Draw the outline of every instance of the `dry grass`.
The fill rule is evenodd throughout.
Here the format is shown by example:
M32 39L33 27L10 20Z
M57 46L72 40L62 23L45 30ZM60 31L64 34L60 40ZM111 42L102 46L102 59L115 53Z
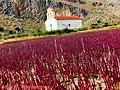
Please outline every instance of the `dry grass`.
M44 24L42 24L36 23L31 20L19 18L14 18L14 16L9 16L1 14L0 15L0 26L2 26L8 29L9 30L14 30L14 28L18 26L21 27L22 27L26 30L31 30L37 27L41 27L42 29L46 28L44 26Z
M4 40L6 39L0 39L1 44L4 43L14 42L19 41L29 40L41 38L48 37L61 36L56 34L55 35L51 35L37 36L31 36L25 37L15 38ZM73 33L70 34L82 33L95 32L106 30L109 30L114 29L112 30L117 29L119 29L120 27L120 25L115 25L117 26L111 26L97 29L90 29L86 31L81 31ZM69 35L67 34L62 34L64 35L60 35L62 36Z
M15 42L28 40L36 39L48 37L53 37L57 35L47 35L45 36L34 36L22 37L9 39L0 39L0 44L7 43Z
M28 37L22 37L18 38L6 39L8 40L2 39L0 40L1 44L3 43L7 43L19 41L28 40L34 39L41 38L40 36L30 36Z
M120 25L115 25L117 26L112 26L106 27L95 29L89 29L85 31L80 31L76 33L83 33L92 32L96 32L105 30L109 30L114 29L112 30L116 29L120 29Z

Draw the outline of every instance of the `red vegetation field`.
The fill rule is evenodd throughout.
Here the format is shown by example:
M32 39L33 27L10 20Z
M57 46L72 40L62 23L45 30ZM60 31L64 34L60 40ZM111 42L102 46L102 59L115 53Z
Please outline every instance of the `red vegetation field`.
M57 37L52 37L27 41L13 43L5 44L0 45L0 90L5 90L5 88L9 88L11 90L45 90L45 88L47 88L46 90L117 90L120 79L120 30L116 29L116 30L101 31L97 32L81 33L69 36Z

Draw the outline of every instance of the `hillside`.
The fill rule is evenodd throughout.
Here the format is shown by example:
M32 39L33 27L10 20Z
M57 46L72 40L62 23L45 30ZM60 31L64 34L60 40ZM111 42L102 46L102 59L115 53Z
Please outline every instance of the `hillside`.
M76 11L77 10L72 10L71 13L75 11L78 14L71 14L74 15L81 15L79 16L83 15L84 17L84 26L91 27L93 25L97 25L97 27L101 27L105 25L105 24L109 25L113 25L120 24L120 17L119 19L120 13L120 7L119 2L120 4L119 0L52 0L55 2L61 2L63 5L66 4L70 6L73 6L80 9ZM88 12L87 15L85 12ZM81 12L81 11L85 11L83 12L85 13Z
M25 26L25 28L28 27L30 27L26 29L28 29L32 28L30 23L34 24L44 23L46 19L46 11L48 4L56 9L57 9L57 14L61 15L62 12L64 12L70 15L75 16L80 16L84 17L84 25L86 26L90 26L100 20L101 23L96 23L101 25L99 26L101 26L105 23L106 23L110 24L108 25L119 24L120 17L119 19L120 13L120 9L119 0L81 0L83 1L77 0L47 0L50 1L46 3L45 0L9 0L0 0L0 15L2 20L0 20L0 26L5 26L9 27L17 26L17 25L22 27ZM4 20L5 17L6 19L6 15L11 18L15 20L8 19Z
M97 9L98 7L94 7L93 5L86 1L85 2L84 4L80 4L80 3L74 1L78 1L77 0L73 0L74 2L73 2L69 0L64 0L58 1L60 0L54 0L54 2L62 2L64 4L70 5L76 7L84 9L89 12L90 12ZM103 9L103 6L99 6L99 10L100 9Z
M0 13L2 13L8 15L13 15L18 18L18 17L21 18L25 18L29 19L28 18L36 21L37 22L41 23L45 21L46 19L46 1L44 0L0 0Z
M0 27L4 27L5 30L15 30L16 27L21 27L25 29L26 30L31 30L36 28L41 27L41 29L44 29L44 24L40 23L42 24L40 24L32 20L24 18L23 19L21 18L15 18L14 16L10 16L2 14L0 14Z

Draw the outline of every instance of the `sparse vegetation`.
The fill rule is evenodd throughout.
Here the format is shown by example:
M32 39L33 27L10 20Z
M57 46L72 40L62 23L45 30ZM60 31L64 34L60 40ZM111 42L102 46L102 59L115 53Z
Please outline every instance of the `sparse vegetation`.
M76 31L84 31L88 30L88 27L84 27L76 29Z
M33 29L32 32L34 36L41 35L42 33L40 27L36 27L38 28Z

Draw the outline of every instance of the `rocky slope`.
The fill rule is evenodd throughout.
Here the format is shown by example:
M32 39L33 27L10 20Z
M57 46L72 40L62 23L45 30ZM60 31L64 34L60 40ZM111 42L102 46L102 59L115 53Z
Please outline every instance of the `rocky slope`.
M46 19L46 14L47 6L48 4L58 9L58 14L60 14L62 10L63 11L67 12L70 15L82 16L81 15L85 16L84 21L85 21L85 25L89 25L90 26L91 24L96 22L96 18L97 20L100 19L101 21L101 23L106 21L107 22L116 22L112 24L116 24L119 23L120 9L120 5L114 2L118 2L120 0L51 0L51 1L49 0L0 0L0 13L5 14L11 16L12 16L12 18L16 17L22 19L22 17L24 22L24 20L28 20L32 23L44 23ZM46 1L50 2L48 3L46 3ZM4 26L6 23L5 21ZM6 21L9 22L9 21L10 20ZM83 2L78 2L81 1ZM11 22L13 22L12 20ZM84 2L86 3L83 3Z
M76 2L78 7L78 5L82 8L84 8L84 9L89 11L89 13L84 19L85 23L83 24L86 26L90 26L91 28L91 25L97 25L97 27L101 27L105 25L103 24L113 25L120 24L120 0L61 0L67 2L69 1L73 3L74 2L75 4ZM81 4L81 2L84 2L84 4ZM88 8L87 6L88 4Z
M47 7L46 4L47 6L46 0L0 0L0 12L8 15L15 15L16 17L20 17L29 18L37 22L41 23L45 21L46 19L46 11ZM61 3L55 1L55 0L52 0L48 3L52 6L56 8L62 9L63 8L68 9L70 11L71 15L77 15L77 16L81 14L82 12L85 15L87 15L88 12L85 9L75 5L71 5L70 3L66 3L61 1ZM57 0L58 1L60 0Z
M16 17L20 17L29 18L41 23L42 21L43 23L46 19L46 0L0 0L0 12L8 15L15 15Z
M46 19L46 3L45 1L47 0L0 0L0 12L5 14L14 15L22 17L31 18L35 19L36 18L38 22L44 22ZM55 7L61 8L62 7L69 9L72 15L80 15L82 13L86 15L88 13L86 9L88 8L88 4L87 6L85 5L82 6L81 4L80 6L73 3L64 2L67 1L65 0L51 0L53 1L49 4ZM61 3L58 2L60 1ZM73 0L75 1L77 0ZM67 0L68 1L70 0Z

